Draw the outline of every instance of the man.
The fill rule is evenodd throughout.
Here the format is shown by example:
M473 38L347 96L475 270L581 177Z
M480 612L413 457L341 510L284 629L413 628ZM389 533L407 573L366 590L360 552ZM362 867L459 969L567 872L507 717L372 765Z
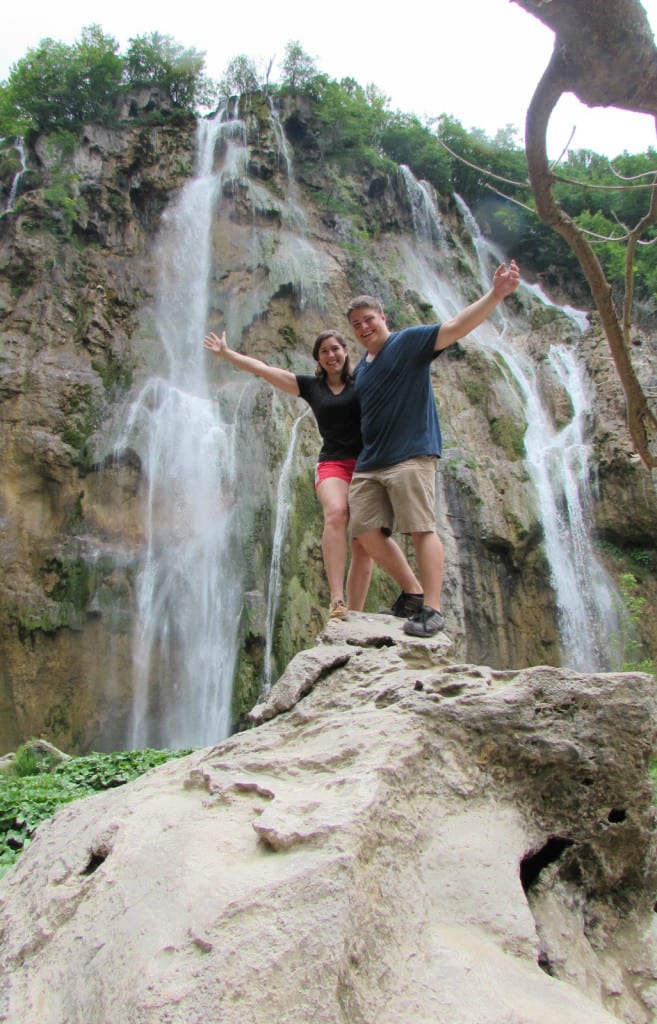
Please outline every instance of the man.
M444 554L435 523L435 472L442 445L439 422L431 386L431 363L443 350L478 327L519 284L519 268L514 260L497 268L490 291L444 323L413 327L391 333L379 300L365 295L352 299L346 313L356 338L367 351L355 369L355 385L361 408L361 427L364 447L358 459L349 492L351 531L379 566L398 583L402 591L391 610L396 616L408 618L403 628L409 636L431 637L445 626L441 608ZM394 523L399 532L412 535L420 580L415 576L399 547L390 538Z

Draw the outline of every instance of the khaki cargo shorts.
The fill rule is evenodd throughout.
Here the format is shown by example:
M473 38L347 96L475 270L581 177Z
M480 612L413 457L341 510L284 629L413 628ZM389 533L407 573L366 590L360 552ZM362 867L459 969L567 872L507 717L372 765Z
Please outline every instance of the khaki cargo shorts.
M388 535L395 529L404 535L419 532L433 532L436 528L435 501L435 484L437 461L436 456L419 456L383 469L354 473L349 490L350 527L352 536L357 537L374 529L380 529Z

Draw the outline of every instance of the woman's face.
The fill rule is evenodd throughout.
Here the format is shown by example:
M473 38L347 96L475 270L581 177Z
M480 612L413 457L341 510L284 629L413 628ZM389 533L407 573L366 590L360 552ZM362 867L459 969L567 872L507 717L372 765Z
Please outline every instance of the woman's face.
M323 370L328 373L332 373L341 372L347 357L347 351L338 340L333 337L330 337L323 340L318 351L318 361Z

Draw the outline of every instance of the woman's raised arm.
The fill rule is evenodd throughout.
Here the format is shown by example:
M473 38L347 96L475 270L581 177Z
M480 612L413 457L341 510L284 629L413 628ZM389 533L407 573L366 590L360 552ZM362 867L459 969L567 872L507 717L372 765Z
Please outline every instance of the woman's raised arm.
M297 396L300 394L295 374L285 369L272 366L257 358L245 355L229 348L226 341L225 332L219 336L211 332L204 338L204 347L209 351L221 357L237 368L262 378L275 387L286 393Z

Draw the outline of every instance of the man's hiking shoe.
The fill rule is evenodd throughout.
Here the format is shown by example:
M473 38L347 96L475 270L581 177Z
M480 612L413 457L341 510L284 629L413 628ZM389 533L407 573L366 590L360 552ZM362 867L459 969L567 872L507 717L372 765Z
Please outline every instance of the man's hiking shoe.
M403 631L408 635L420 637L431 637L444 628L444 618L441 612L436 610L429 606L424 605L420 611L404 624Z
M408 619L421 612L423 605L423 594L411 594L402 591L390 609L382 609L380 613Z
M344 619L348 613L348 609L344 601L339 600L332 603L329 613L329 619Z

